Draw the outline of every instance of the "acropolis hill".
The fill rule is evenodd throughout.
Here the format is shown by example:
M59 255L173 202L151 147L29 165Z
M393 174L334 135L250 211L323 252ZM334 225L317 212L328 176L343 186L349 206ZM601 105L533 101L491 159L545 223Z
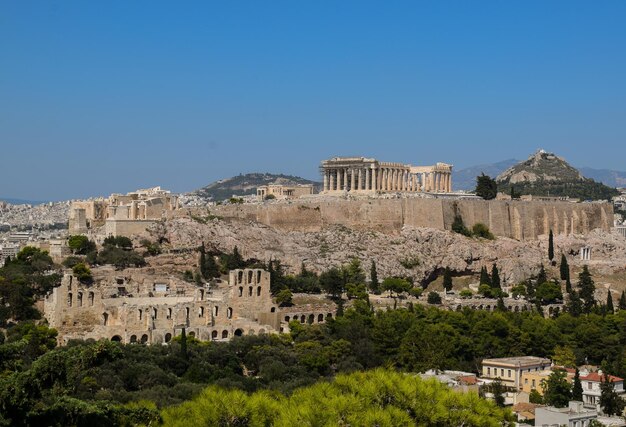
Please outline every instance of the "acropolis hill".
M320 196L282 202L276 201L253 204L232 204L213 207L210 213L225 218L237 218L253 221L286 231L319 231L328 226L339 225L358 230L369 230L387 233L398 233L404 226L450 230L456 214L460 215L467 227L477 223L483 223L497 236L513 238L519 240L532 240L541 235L547 235L551 228L556 235L585 234L594 229L609 231L612 225L613 209L611 204L606 202L578 203L555 201L511 201L409 197L387 198L341 198ZM187 210L170 212L173 216L190 215ZM207 212L201 209L196 212Z

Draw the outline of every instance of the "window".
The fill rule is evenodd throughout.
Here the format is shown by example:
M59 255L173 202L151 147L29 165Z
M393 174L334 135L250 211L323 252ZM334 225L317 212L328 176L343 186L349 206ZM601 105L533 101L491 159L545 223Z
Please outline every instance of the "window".
M259 287L261 286L257 287L257 296L261 296L261 287Z
M504 370L505 369L501 368L500 373L501 377L504 377Z
M173 309L169 308L167 310L167 314L166 318L168 319L171 319L172 315L172 310Z
M536 387L536 384L535 379L532 379L532 383L531 387L534 388Z
M232 318L233 313L233 309L229 307L227 310L227 318Z
M204 316L204 307L200 307L198 313L198 314L200 318Z
M525 378L524 383L526 386L528 383L528 378Z
M588 390L592 390L592 382L588 382L587 385L588 383Z
M511 370L509 369L507 373L509 378L511 378Z
M487 367L487 375L489 376L491 375L491 371L490 367Z

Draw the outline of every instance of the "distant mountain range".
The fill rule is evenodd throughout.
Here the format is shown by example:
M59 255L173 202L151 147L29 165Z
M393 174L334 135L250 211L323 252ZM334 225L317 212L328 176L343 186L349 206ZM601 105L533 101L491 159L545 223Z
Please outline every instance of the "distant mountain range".
M194 191L189 194L200 196L203 198L218 201L225 200L233 196L255 195L257 187L270 184L292 185L307 184L313 184L319 189L322 183L295 176L279 174L263 173L248 173L216 181L200 189Z
M474 189L476 185L476 177L482 173L494 178L501 174L506 170L522 161L513 159L508 159L499 162L474 166L469 167L453 171L453 189L460 190L470 191ZM582 167L577 169L582 175L595 181L600 182L610 187L626 187L626 172L603 169L598 169Z

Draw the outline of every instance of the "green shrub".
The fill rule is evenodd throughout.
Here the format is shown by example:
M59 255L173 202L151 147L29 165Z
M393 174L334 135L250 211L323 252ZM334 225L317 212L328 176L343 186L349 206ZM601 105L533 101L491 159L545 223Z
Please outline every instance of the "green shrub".
M494 240L495 239L494 235L490 232L489 227L482 223L476 223L472 228L472 234L474 237L478 237L483 238L490 240Z

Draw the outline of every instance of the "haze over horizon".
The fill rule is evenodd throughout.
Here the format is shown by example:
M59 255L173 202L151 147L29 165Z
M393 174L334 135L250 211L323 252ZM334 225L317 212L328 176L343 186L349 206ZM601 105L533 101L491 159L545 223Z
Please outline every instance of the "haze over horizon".
M447 2L426 4L357 2L187 3L175 6L160 2L117 2L98 3L70 1L46 5L7 1L0 6L0 37L3 55L0 64L0 134L3 176L0 196L37 200L60 200L110 194L159 185L175 192L194 190L216 180L247 172L276 172L318 179L319 161L333 156L354 155L415 164L451 163L460 168L513 158L524 159L541 147L577 166L626 170L626 58L622 53L626 42L626 2L526 2L522 4Z

